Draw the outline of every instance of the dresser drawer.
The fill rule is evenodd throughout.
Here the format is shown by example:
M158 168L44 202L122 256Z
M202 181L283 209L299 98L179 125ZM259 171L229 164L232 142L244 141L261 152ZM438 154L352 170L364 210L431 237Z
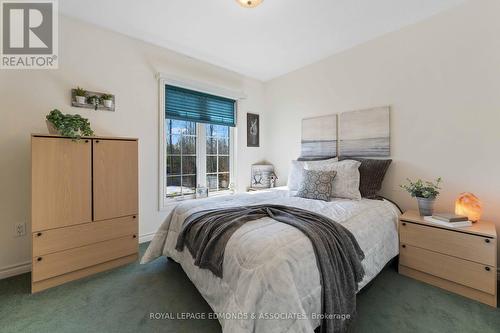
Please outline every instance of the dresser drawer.
M79 247L63 251L35 257L33 259L32 281L39 281L66 273L89 267L118 258L137 253L138 251L138 241L136 235L128 235L128 236Z
M33 246L33 256L38 256L61 251L82 246L135 234L137 234L138 227L137 216L135 215L102 221L94 222L68 227L55 229L34 233L32 234Z
M446 254L465 259L492 266L496 266L496 239L455 231L426 226L409 222L401 221L400 226L400 242L403 244L411 245L441 253Z
M495 294L496 280L496 271L494 267L489 266L469 261L423 249L409 245L401 244L400 249L400 265L408 267L420 271L482 291L491 294Z

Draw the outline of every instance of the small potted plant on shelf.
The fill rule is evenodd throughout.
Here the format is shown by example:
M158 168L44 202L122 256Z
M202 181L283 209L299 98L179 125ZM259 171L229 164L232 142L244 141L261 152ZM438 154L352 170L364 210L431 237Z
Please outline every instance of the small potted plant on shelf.
M79 87L78 86L75 90L75 98L77 103L80 104L86 104L86 99L87 91Z
M101 102L101 98L100 97L96 95L93 95L89 97L88 96L87 103L93 105L95 110L97 110L98 107Z
M113 99L112 95L108 94L104 94L100 96L103 103L103 105L107 108L112 108L113 104Z
M420 179L414 182L407 178L408 183L406 184L400 185L400 187L407 191L412 197L416 197L417 199L419 210L421 216L429 216L433 214L435 200L439 194L440 186L439 186L442 181L442 178L437 178L435 182L423 181Z
M91 128L90 123L87 119L82 117L78 114L73 115L67 114L66 115L57 109L53 109L46 117L47 124L50 134L57 134L75 139L79 139L83 136L92 136L94 133Z

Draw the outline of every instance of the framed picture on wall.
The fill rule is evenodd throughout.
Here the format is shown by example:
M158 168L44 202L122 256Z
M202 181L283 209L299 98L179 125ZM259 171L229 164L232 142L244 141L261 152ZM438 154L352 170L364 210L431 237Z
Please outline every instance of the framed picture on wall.
M331 158L337 156L337 114L311 118L306 118L302 120L301 158Z
M260 127L259 119L259 115L257 114L247 113L247 147L259 147Z
M341 113L339 116L338 139L339 137L339 156L352 157L360 156L367 157L386 157L390 156L390 106L352 111Z

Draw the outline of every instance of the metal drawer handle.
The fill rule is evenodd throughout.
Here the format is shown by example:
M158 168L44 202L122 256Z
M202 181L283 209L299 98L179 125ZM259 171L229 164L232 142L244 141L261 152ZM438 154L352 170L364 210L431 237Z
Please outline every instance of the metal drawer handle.
M138 236L134 235L133 234L133 238L136 238Z
M401 225L406 226L406 223L404 222L401 223L403 224Z
M134 216L131 218L136 219L136 215L132 215Z
M37 260L38 262L42 261L42 257L38 257Z
M37 234L38 237L42 236L42 234L43 233L39 232Z
M95 143L99 143L99 140L95 140Z
M485 241L486 243L490 243L490 239L486 238Z
M405 246L403 243L402 248L406 248L406 244Z
M490 267L486 266L485 269L486 271L490 271Z

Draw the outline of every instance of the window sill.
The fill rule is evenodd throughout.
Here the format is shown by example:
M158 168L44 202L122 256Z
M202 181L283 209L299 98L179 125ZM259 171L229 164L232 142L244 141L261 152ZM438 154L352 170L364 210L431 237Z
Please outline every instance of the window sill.
M207 198L197 198L193 195L186 196L180 197L166 198L163 203L163 208L162 206L161 211L169 210L173 207L183 202L195 200L201 200L215 197L219 197L232 195L236 194L227 189L226 191L210 192Z

